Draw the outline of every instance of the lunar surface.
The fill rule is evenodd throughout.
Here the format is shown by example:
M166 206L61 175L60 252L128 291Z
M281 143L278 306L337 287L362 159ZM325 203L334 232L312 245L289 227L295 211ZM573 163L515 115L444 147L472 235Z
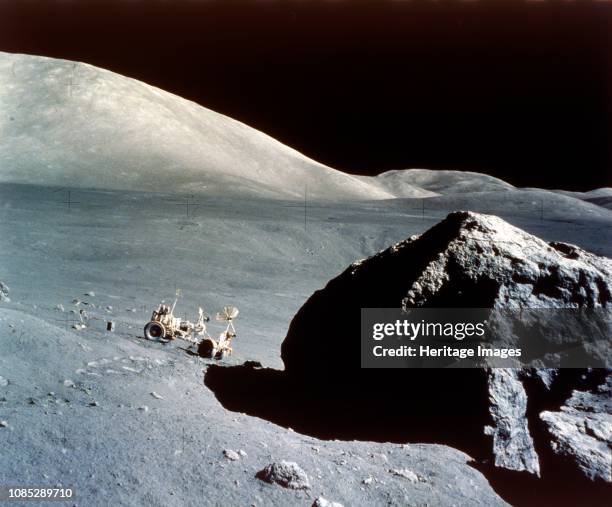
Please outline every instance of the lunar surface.
M517 187L483 174L419 169L389 172L376 177L354 177L321 165L250 127L149 85L84 64L24 55L0 54L0 319L0 485L74 486L74 505L323 505L331 501L344 505L505 505L509 499L477 468L474 457L446 445L314 438L261 418L226 409L204 383L204 373L214 361L197 357L181 342L162 343L144 340L142 329L161 300L171 304L178 290L177 314L195 320L200 305L209 315L230 304L240 309L233 355L220 363L229 366L255 361L268 368L283 369L280 350L291 320L311 294L356 261L430 228L456 209L493 214L544 240L570 242L600 256L612 256L610 188L584 194ZM325 349L314 334L309 358L314 376ZM211 320L207 329L215 337L224 326ZM82 309L86 316L84 329L74 329ZM324 419L332 414L304 412L303 417Z

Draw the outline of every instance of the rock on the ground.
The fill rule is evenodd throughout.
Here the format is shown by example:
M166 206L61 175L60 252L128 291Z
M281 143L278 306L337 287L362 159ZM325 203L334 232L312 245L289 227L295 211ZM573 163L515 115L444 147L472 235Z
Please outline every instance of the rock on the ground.
M268 465L257 473L256 477L271 484L277 484L285 488L294 489L309 489L311 486L307 475L296 462L281 461L272 463Z
M10 302L9 294L10 290L8 286L0 280L0 302Z
M417 474L412 471L408 469L404 468L405 469L390 469L390 473L397 476L402 477L409 480L411 482L415 483L419 482L419 478Z
M319 496L313 503L311 507L344 507L341 503L330 501L321 496Z
M233 450L229 449L224 449L223 451L223 455L228 459L232 461L236 461L240 459L240 457L239 453Z
M573 462L580 471L589 479L612 482L612 375L608 375L606 383L600 386L595 393L580 391L574 391L572 395L558 412L548 411L541 412L540 416L551 436L550 444L553 452Z
M539 467L524 409L529 394L522 386L526 371L517 376L489 374L485 371L452 369L400 371L361 370L353 365L360 365L361 308L492 308L496 309L543 308L609 308L612 304L612 260L586 252L577 246L556 242L548 243L494 216L468 212L455 212L420 236L413 236L367 259L356 262L310 297L293 319L281 352L286 372L289 376L310 386L321 385L322 391L340 401L355 393L354 398L362 404L361 417L368 411L376 410L379 419L387 415L389 421L396 420L399 411L418 413L418 417L432 427L422 431L426 438L449 442L458 422L464 421L467 429L478 426L494 437L488 444L497 466L538 474ZM540 382L550 389L552 384L571 377L555 371L542 372ZM482 447L468 436L454 444L469 452ZM406 437L415 437L414 430L416 416L406 426ZM443 418L453 421L445 427L432 428ZM367 408L362 400L376 400L377 405ZM313 363L314 350L324 350ZM405 398L400 397L395 391L405 391ZM538 326L555 325L554 320L550 321Z

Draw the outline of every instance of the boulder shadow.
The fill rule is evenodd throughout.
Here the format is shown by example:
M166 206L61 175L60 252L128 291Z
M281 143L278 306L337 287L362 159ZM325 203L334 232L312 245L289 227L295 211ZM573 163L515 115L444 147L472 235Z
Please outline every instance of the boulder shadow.
M542 435L544 430L533 415L529 420L539 455L542 474L540 478L525 472L516 472L495 467L492 461L490 437L484 435L483 427L490 422L487 406L488 393L483 370L362 370L343 381L341 375L327 376L313 364L311 377L293 376L284 371L261 367L259 363L250 361L238 366L209 365L203 381L226 409L260 418L302 434L325 440L352 440L399 443L425 443L445 445L461 450L473 458L469 465L481 472L500 496L512 505L522 506L549 505L567 506L582 505L605 506L611 491L610 484L590 481L576 473L574 466L553 454ZM546 403L528 383L533 396L528 412L538 413L544 409L556 409L567 396L567 388L547 395ZM572 378L581 372L567 372Z
M316 362L309 378L292 376L283 371L266 368L255 362L248 362L239 366L210 365L205 373L204 382L226 409L261 418L303 434L326 440L354 440L403 443L411 442L444 444L460 449L477 459L486 457L491 441L482 432L483 423L488 420L486 383L483 372L478 370L449 371L439 370L413 372L392 370L378 370L375 376L363 371L344 382L335 377L333 381L317 371ZM452 389L443 389L444 381L452 382ZM456 393L462 391L460 383L467 387L461 396Z

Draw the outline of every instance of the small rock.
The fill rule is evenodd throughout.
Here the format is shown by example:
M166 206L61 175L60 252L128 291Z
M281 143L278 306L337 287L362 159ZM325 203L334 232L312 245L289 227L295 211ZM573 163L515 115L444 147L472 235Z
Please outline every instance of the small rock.
M62 312L66 311L65 310L64 306L62 304L58 304L57 306L56 304L55 310Z
M94 400L90 402L89 405L90 406L94 407L99 406L99 403L96 401Z
M331 501L328 500L321 496L320 496L313 502L312 507L343 507L343 505L337 502Z
M366 485L369 485L373 483L373 478L371 476L364 479L363 479L362 483Z
M91 291L87 292L83 295L91 297L95 297L95 295L96 295L94 291Z
M272 484L277 484L285 488L292 489L310 489L310 485L308 477L304 471L295 462L282 461L271 463L257 473L256 477L265 482Z
M67 387L75 387L75 383L70 379L67 379L63 381L63 385Z
M154 391L152 391L151 394L154 398L161 400L165 399L160 395Z
M223 452L224 456L228 459L232 461L236 461L240 459L240 455L235 451L230 449L224 449Z
M2 376L0 376L0 386L4 387L8 385L8 380Z
M145 413L149 411L149 407L145 405L138 407L138 410L145 412Z
M415 473L408 469L391 469L388 471L394 475L399 476L405 478L414 483L418 482L419 481L419 477Z
M240 449L238 452L238 454L242 457L247 457L248 455L244 450Z
M0 420L0 427L6 427L8 426L8 422L5 420Z
M0 280L0 302L10 302L9 294L10 290L8 286L2 282Z

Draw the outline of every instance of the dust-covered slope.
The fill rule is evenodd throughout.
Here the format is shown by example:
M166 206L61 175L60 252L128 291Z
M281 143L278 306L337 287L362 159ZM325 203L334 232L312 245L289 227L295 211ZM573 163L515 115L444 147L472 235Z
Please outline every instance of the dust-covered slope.
M556 191L559 193L579 199L608 209L612 209L612 188L608 187L604 187L586 192L577 192L558 190Z
M138 81L86 64L35 56L0 53L0 182L13 182L113 189L183 191L207 190L226 193L244 193L274 197L303 197L306 186L310 197L347 198L386 198L392 195L380 188L318 163L250 127L184 99Z
M327 442L305 437L262 420L225 411L202 384L202 369L208 365L204 360L188 356L183 350L113 333L98 333L89 328L80 332L57 326L22 312L1 307L0 318L0 483L75 488L74 505L220 506L229 505L309 506L320 496L349 505L405 505L411 501L441 505L468 505L478 501L488 505L505 505L478 471L467 465L471 458L463 453L443 446L380 444L360 442ZM299 463L311 486L303 491L261 481L256 474L270 463L285 460Z

